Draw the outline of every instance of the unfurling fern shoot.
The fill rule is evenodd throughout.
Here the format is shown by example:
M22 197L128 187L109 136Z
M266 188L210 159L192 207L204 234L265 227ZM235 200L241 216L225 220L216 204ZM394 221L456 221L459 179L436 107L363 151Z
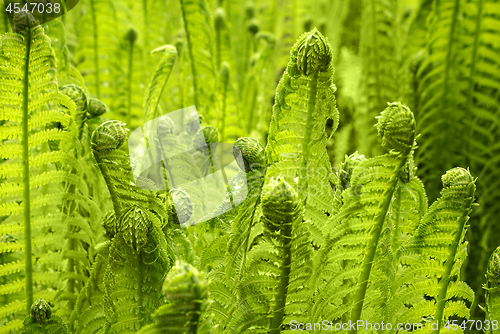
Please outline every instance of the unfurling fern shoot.
M354 306L351 317L351 321L355 322L360 319L368 283L370 276L375 255L386 216L399 179L403 169L414 147L415 133L416 124L413 113L405 106L398 102L391 104L382 112L377 124L378 134L382 141L381 146L391 151L388 156L393 162L394 170L390 178L388 186L383 195L383 200L379 205L379 209L374 217L375 225L370 229L371 235L367 247L367 253L364 258L361 274L358 280L358 290L354 302ZM357 332L357 330L351 330L352 334Z
M474 291L464 282L460 280L460 268L467 256L467 242L465 238L469 216L472 210L474 199L476 181L466 169L457 167L446 172L442 177L443 187L440 197L430 206L428 211L422 218L411 240L404 248L404 255L408 259L409 269L404 275L406 281L401 284L396 294L400 305L393 315L395 319L411 323L422 321L422 318L427 317L440 326L432 332L436 334L440 333L447 321L451 321L456 316L468 320L470 310L466 303L472 303L474 299ZM463 328L458 328L456 333L463 332ZM426 276L422 277L423 270Z
M241 169L247 173L254 170L261 170L265 167L266 161L265 149L259 141L253 138L248 137L244 137L238 139L233 146L233 154L236 159L240 154L243 161L243 166L238 158L236 161Z
M175 265L170 271L164 281L162 292L168 303L158 308L153 315L154 323L146 326L141 329L138 334L160 334L164 333L179 334L187 333L194 334L212 334L214 329L210 321L203 321L203 313L208 304L208 286L203 273L199 273L197 269L185 262L177 261Z
M30 314L25 319L23 323L23 334L70 334L66 326L60 317L52 314L51 306L43 299L39 299L33 303Z
M280 261L278 268L280 269L278 285L276 289L272 307L273 315L271 322L270 331L271 334L279 334L284 319L287 302L287 296L293 279L291 275L292 268L297 269L292 263L301 263L302 259L292 258L292 255L298 256L297 246L306 234L302 235L297 233L302 224L303 214L303 206L295 190L281 177L277 177L270 180L268 185L264 187L261 197L262 199L262 222L264 223L265 233L278 252ZM301 249L302 255L307 254L306 249ZM307 272L307 267L303 267L303 271ZM294 272L295 278L297 278L297 272ZM297 302L297 297L295 296L294 302Z
M291 50L289 62L276 90L275 101L269 131L268 144L266 148L266 152L270 166L267 178L278 175L282 175L289 185L297 189L299 197L306 205L306 217L333 214L333 209L332 205L334 196L330 183L334 181L334 177L326 148L327 134L325 130L326 123L329 119L333 121L332 128L332 134L338 126L339 116L334 95L336 88L332 81L334 70L332 62L333 53L327 39L316 29L301 35Z

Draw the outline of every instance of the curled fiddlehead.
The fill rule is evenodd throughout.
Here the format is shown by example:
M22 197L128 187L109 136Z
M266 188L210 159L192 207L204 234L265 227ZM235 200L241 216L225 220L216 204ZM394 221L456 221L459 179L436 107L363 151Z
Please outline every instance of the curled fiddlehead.
M306 204L306 215L322 213L326 215L331 215L334 209L332 205L334 196L330 182L334 182L334 178L326 149L328 135L325 130L325 125L329 120L333 121L331 134L338 128L339 114L336 107L335 94L336 88L332 80L334 72L332 60L332 51L327 38L320 33L316 28L299 36L290 53L290 60L276 89L275 101L269 131L266 153L268 161L273 162L267 171L267 178L282 174L290 185L298 187L301 200ZM324 176L316 177L312 171L326 171ZM312 192L307 189L323 189L318 192Z
M125 128L125 124L119 121L113 120L104 123L99 126L93 133L91 139L92 146L94 151L98 151L112 150L120 148L123 144L125 140L127 133L128 129ZM89 104L89 111L91 107Z
M263 215L262 218L265 227L272 237L277 238L282 238L278 235L285 230L287 225L291 225L292 221L292 218L298 214L301 207L297 192L280 176L271 178L268 184L263 188L261 196L262 208Z
M422 268L426 268L426 279L414 280L410 285L404 284L398 288L397 294L401 300L412 298L413 302L412 308L399 308L393 315L395 319L403 319L408 322L414 321L418 314L431 316L434 322L441 324L446 322L455 314L462 318L468 318L470 311L466 303L472 302L474 298L474 291L460 279L460 268L467 256L467 242L465 238L468 227L469 214L471 213L474 200L475 186L476 179L472 177L468 170L460 167L456 167L446 172L442 177L443 186L440 197L429 208L427 212L421 219L412 237L403 249L407 258L417 255L415 262L410 261L409 271L406 277L417 277L421 272ZM461 313L455 313L458 300L462 308ZM425 298L433 298L436 302L429 303Z
M247 29L251 34L255 36L259 31L259 24L257 20L258 19L252 18L252 20L251 18L247 24Z
M485 295L486 297L486 306L485 310L486 314L486 319L492 323L491 329L492 328L491 334L495 334L500 333L498 325L496 330L493 329L493 322L497 320L497 325L500 318L500 245L491 255L489 261L486 274L486 284L483 286L486 291Z
M214 28L217 30L223 29L222 28L225 23L226 19L225 11L222 7L218 7L215 11L213 21L214 19Z
M449 191L458 191L462 189L467 190L463 188L473 183L474 180L469 171L465 169L460 167L456 167L446 172L442 177L443 187Z
M387 108L376 118L379 118L377 125L378 134L381 140L381 146L389 150L392 150L406 154L412 150L414 144L415 134L415 121L414 116L410 109L399 102L389 103Z
M196 268L185 262L176 261L176 264L172 268L165 279L163 284L162 293L168 302L164 305L157 309L153 315L154 323L143 328L139 332L139 334L182 333L212 333L214 329L210 321L202 321L205 310L208 304L208 286L205 277Z
M75 103L76 107L76 111L75 120L79 129L79 138L81 138L83 130L83 124L88 116L87 111L88 103L88 99L84 91L79 87L73 84L69 84L59 88L60 92L65 95L69 97Z
M218 140L219 136L218 132L216 128L212 126L206 126L199 130L198 131L195 136L193 140L193 144L195 147L199 147L206 146L205 143L208 145L212 143L216 143Z
M33 15L32 14L28 12L21 11L18 13L14 14L13 23L14 23L12 29L14 33L24 34L26 30L27 29L31 29L39 25L39 21L35 19Z
M174 221L179 224L183 224L189 220L193 213L193 204L190 197L187 192L179 188L177 189L173 188L171 191L173 202L172 212L171 217L173 217Z
M52 314L51 306L43 299L38 298L32 305L30 313L25 319L23 323L23 334L67 334L69 333L65 324L63 323L61 318L56 315Z
M186 132L189 134L193 135L194 134L200 129L200 125L203 118L202 115L198 114L195 110L188 115L187 116L184 124Z
M95 98L90 98L88 102L88 106L87 111L92 118L100 116L104 114L107 110L107 106L101 101Z
M137 33L136 29L132 28L130 28L127 32L125 38L125 39L131 43L134 43L137 39Z
M260 221L264 229L264 238L260 245L256 245L248 254L247 270L244 281L257 283L247 283L250 288L244 287L241 292L251 305L263 305L262 309L272 309L271 321L264 325L270 334L278 334L284 329L283 324L287 323L292 318L300 317L304 314L306 301L302 292L310 288L304 283L308 280L310 272L304 269L312 265L310 261L311 252L309 234L307 224L303 222L304 207L295 189L285 181L282 176L271 177L262 190L261 197L262 214ZM265 268L266 275L251 269L257 267ZM258 318L263 315L256 310L252 317ZM241 316L239 309L235 316L236 323ZM299 285L302 291L297 294ZM278 280L268 276L279 277Z
M326 39L315 29L311 32L306 32L299 37L296 43L296 51L295 55L298 69L305 75L310 75L318 71L327 71L332 59L332 53L331 48Z
M201 299L207 296L206 282L204 275L200 274L196 268L189 264L177 260L175 265L168 274L163 282L162 291L163 296L170 302L175 305L184 305L193 301Z
M244 137L238 139L233 146L233 154L235 158L241 153L243 160L243 166L239 160L236 160L240 168L247 173L252 170L264 168L266 161L265 148L259 141L253 138L248 137Z
M31 309L30 315L32 320L38 322L36 323L44 324L47 320L51 318L52 314L52 311L50 305L43 299L39 299L33 303Z
M86 95L83 90L79 87L75 85L71 84L60 87L59 89L61 93L71 98L75 104L76 105L76 109L77 115L80 114L84 113L87 109L87 105L88 99Z
M116 232L121 233L126 244L139 252L141 250L148 240L148 234L152 227L151 223L143 209L137 206L131 206L120 218L116 226Z
M161 137L165 135L170 135L174 134L175 123L172 120L172 119L167 116L162 116L159 120L157 124L157 135Z
M112 199L115 213L118 218L121 214L122 208L126 205L126 201L120 200L118 196L126 198L130 197L130 190L120 186L127 183L127 179L133 180L129 158L122 152L117 152L124 143L128 129L125 128L125 124L115 120L111 120L103 123L93 131L91 138L91 145L97 162L102 174L105 179Z

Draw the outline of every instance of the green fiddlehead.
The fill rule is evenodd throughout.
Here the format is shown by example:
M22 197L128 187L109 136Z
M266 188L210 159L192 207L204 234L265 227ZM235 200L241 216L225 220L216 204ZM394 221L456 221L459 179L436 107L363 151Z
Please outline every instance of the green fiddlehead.
M119 121L107 121L101 125L93 132L91 140L93 149L94 151L99 153L119 149L123 144L126 138L128 129L125 128L125 124ZM90 109L94 107L89 106ZM93 103L91 100L91 105Z
M173 217L175 223L179 224L183 224L188 221L191 217L193 213L193 204L190 197L187 192L179 188L177 189L173 188L170 192L172 196L173 202L173 206L170 207L175 211L171 216ZM181 210L177 210L178 207Z
M101 101L95 98L90 98L88 102L88 106L87 111L91 118L94 118L102 115L107 112L107 106Z
M457 167L446 172L442 177L443 186L440 197L430 206L428 211L422 218L412 237L401 250L407 259L413 256L413 260L408 261L409 267L400 279L398 290L395 295L398 302L392 315L393 319L409 322L421 321L422 317L427 317L439 325L433 330L434 334L444 330L443 325L456 316L465 319L469 319L469 308L465 302L472 302L474 298L474 291L464 282L460 280L460 268L467 256L467 242L464 238L468 228L467 223L474 204L475 185L476 181L466 169ZM408 300L413 300L409 305L401 307ZM422 270L426 270L425 277L422 277ZM458 331L463 332L459 327Z
M25 319L23 323L23 334L70 334L66 326L63 322L61 318L56 315L53 315L50 305L43 299L38 298L32 305L30 314Z
M237 139L233 146L233 154L236 159L239 154L242 154L243 166L239 160L236 160L240 168L247 173L251 171L256 169L260 170L264 168L266 163L266 157L265 150L262 144L257 140L253 138L248 137L244 137Z
M214 328L210 321L202 321L205 310L208 304L208 285L203 274L199 272L196 268L184 262L178 261L168 274L163 283L162 293L168 303L158 308L153 315L154 323L146 326L141 329L137 334L159 334L163 333L182 334L187 333L192 334L213 333Z
M292 225L295 221L302 220L302 206L294 189L285 182L283 178L279 177L270 179L268 186L264 187L262 194L262 207L263 213L262 220L264 223L266 235L271 239L276 241L277 248L283 263L280 264L281 271L279 277L279 284L277 289L273 311L273 317L271 321L270 334L279 334L285 309L292 259L292 252L291 248L292 238Z

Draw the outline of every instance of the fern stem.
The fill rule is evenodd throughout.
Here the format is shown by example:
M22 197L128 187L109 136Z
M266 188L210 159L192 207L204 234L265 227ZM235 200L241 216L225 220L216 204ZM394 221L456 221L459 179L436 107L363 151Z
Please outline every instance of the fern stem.
M78 261L75 261L73 257L69 255L68 259L67 272L70 273L78 272ZM72 200L71 202L67 202L63 210L66 216L70 216L75 210L75 202ZM75 283L77 279L69 277L68 284L67 288L69 293L73 296L75 289ZM68 248L69 252L74 252L77 248L77 243L74 237L70 237L68 244ZM69 298L68 303L68 308L72 310L75 306L75 302L73 298ZM74 184L70 185L68 193L71 195L75 195L76 187ZM74 225L69 228L71 233L78 233L77 229Z
M225 131L227 104L226 102L228 90L228 82L230 79L229 74L225 75L221 75L222 82L221 107L221 114L219 131L220 133L220 142L223 143L225 142Z
M144 275L143 273L146 269L143 260L143 251L138 251L136 264L138 269L138 287L136 291L137 295L137 301L139 317L142 321L141 326L142 326L148 323L149 313L146 308L144 304L144 293L143 289L144 281Z
M276 303L273 312L273 317L271 321L270 334L279 334L281 333L280 329L283 319L289 282L289 277L291 270L291 264L292 256L291 251L292 235L292 224L295 216L291 215L287 215L283 228L281 231L281 239L283 243L283 249L281 253L282 259L280 277L278 288L278 292L276 296ZM293 202L291 194L287 193L287 208L286 212L293 212Z
M134 43L136 43L132 40L130 41L129 52L128 62L127 91L127 124L130 124L132 116L132 85L133 61Z
M250 134L252 130L254 119L254 111L256 107L257 93L257 89L254 77L252 75L252 82L251 86L253 89L253 91L249 113L249 118L247 126L247 134L251 135Z
M30 195L30 179L29 156L29 145L28 141L29 135L29 129L28 125L29 115L29 70L32 33L31 28L28 28L26 38L26 55L23 82L23 105L22 128L22 138L23 156L22 160L23 168L23 182L24 186L23 193L24 215L24 227L25 249L25 266L26 288L26 310L27 314L30 314L31 305L33 304L33 291L32 268L32 255L31 232L31 228Z
M192 312L191 326L189 330L189 334L197 334L198 330L198 325L201 312L202 298L200 286L198 279L195 274L191 274L191 280L194 284L195 287L194 290L196 297L195 301L194 302L194 309ZM184 267L188 270L188 272L192 270L185 264L184 263Z
M66 14L67 12L67 6L66 8L65 0L61 0L62 10L63 8L63 14Z
M98 36L98 32L97 27L95 7L94 0L91 0L90 2L93 27L94 57L94 67L95 75L96 95L95 95L97 99L100 99L100 89L99 85L100 81L99 74L99 59Z
M192 73L192 77L194 92L194 103L198 108L198 100L197 95L198 91L197 74L196 68L194 62L194 58L193 54L191 38L190 31L188 27L188 22L186 16L185 8L184 4L184 0L180 0L182 15L183 20L184 24L184 28L186 33L186 37L187 41L189 54L191 65Z
M457 24L460 4L460 0L455 0L454 10L453 14L453 18L450 30L450 35L447 52L446 60L445 73L445 77L443 82L444 86L443 99L447 97L450 81L449 76L450 78L450 70L454 64L451 64L452 60L452 50L454 42L454 35Z
M392 261L392 267L397 270L397 258L394 256L399 248L399 243L400 227L401 219L405 219L401 215L401 186L397 186L396 194L395 194L393 202L393 207L396 208L395 212L396 216L394 220L394 224L391 228L391 234L392 236L390 246L391 244L391 251L393 256Z
M314 117L314 113L316 106L317 93L318 79L318 75L319 71L315 71L311 76L311 80L309 85L310 93L308 103L307 118L305 127L306 131L304 135L304 138L302 146L302 151L301 168L306 168L309 160L310 151L310 147L307 145L311 143L311 138L313 127ZM307 181L308 177L301 178L299 169L299 179L298 186L299 198L304 198L302 192L303 183ZM304 200L304 205L307 198L307 194ZM307 49L308 44L306 44Z
M375 65L376 71L375 78L376 84L375 84L377 96L377 103L382 105L386 101L382 101L381 93L380 88L381 90L380 77L380 64L379 47L377 37L378 30L374 27L377 23L376 12L376 6L374 0L371 0L371 18L372 20L373 46L372 50L375 54Z
M113 184L113 182L108 173L105 164L101 158L97 152L97 154L95 153L94 155L97 163L102 174L106 182L108 189L110 193L115 213L116 218L119 219L121 216L121 206L119 202L118 197L115 191Z
M220 70L221 66L221 30L223 30L219 27L216 27L215 31L216 35L216 62L217 70Z
M7 13L4 9L3 15L4 20L4 24L6 31L7 32L11 32L9 20L7 14ZM4 8L5 10L5 7L3 7Z
M445 304L447 300L446 295L448 290L448 286L450 281L450 276L453 266L455 262L455 258L465 225L468 219L467 218L469 211L465 210L460 222L453 242L450 246L450 252L446 260L446 267L442 279L440 280L441 288L437 300L437 308L436 313L434 319L437 322L438 326L433 332L433 334L439 334L441 329L441 324L443 316ZM467 207L470 207L472 201L472 197L468 203Z
M483 8L482 4L482 0L479 0L478 5L478 12L476 16L476 23L474 40L471 65L469 77L470 78L468 87L467 92L467 101L464 109L471 118L472 118L471 123L476 124L477 119L474 114L470 109L471 108L474 89L474 82L476 71L476 65L478 53L479 42L479 38L481 31L481 21ZM473 138L473 132L474 126L468 126L469 133L467 138ZM471 152L471 147L470 143L467 139L465 142L466 143L467 151Z
M359 280L359 286L354 303L354 307L351 314L351 319L352 323L356 323L360 319L370 275L375 255L383 225L387 215L390 204L396 189L397 181L399 180L400 174L406 163L408 154L400 153L400 162L394 174L387 191L376 221L368 247L368 251L363 262L363 268ZM355 327L348 333L353 334L357 333L357 327Z

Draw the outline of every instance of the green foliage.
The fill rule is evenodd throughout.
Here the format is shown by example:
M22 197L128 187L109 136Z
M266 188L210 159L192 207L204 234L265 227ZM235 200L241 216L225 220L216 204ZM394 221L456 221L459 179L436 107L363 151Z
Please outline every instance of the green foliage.
M4 298L0 312L0 317L10 319L2 328L2 332L18 328L23 324L15 317L23 308L30 309L34 296L53 300L59 290L59 297L64 290L73 295L79 288L74 286L75 280L81 285L86 279L75 265L74 259L84 265L88 262L85 248L92 244L92 235L87 223L74 218L71 208L74 197L74 188L79 185L83 170L75 158L80 147L74 143L78 134L75 123L76 108L72 100L58 91L56 77L54 52L50 46L50 39L46 36L42 27L38 26L34 28L27 28L17 33L8 33L2 36L0 47L2 51L1 64L2 72L11 74L1 76L2 94L2 134L1 155L3 159L1 171L2 179L2 217L1 234L13 237L1 246L3 276L25 271L14 280L2 282L0 293ZM69 240L69 245L65 245L61 240ZM77 296L64 296L72 300ZM65 282L71 276L72 283ZM81 235L70 233L80 231ZM69 276L61 276L65 271Z
M493 321L499 317L498 279L499 157L499 6L497 0L333 0L303 1L225 0L136 1L82 0L70 13L40 26L25 11L15 15L12 28L5 14L0 22L0 333L208 333L212 334L321 332L328 318L328 329L347 333L474 332L467 320L482 320L485 333L498 333ZM393 324L393 329L346 328L343 323ZM399 323L423 326L423 330L394 328ZM145 143L135 147L127 129Z

